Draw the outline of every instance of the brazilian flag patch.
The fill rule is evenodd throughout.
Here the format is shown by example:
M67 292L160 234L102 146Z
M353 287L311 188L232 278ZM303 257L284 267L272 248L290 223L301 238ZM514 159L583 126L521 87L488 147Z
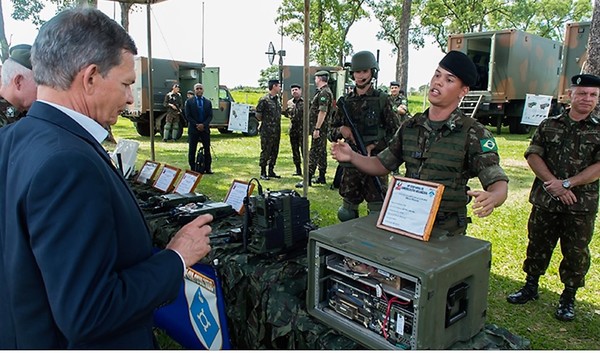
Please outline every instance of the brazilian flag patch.
M324 102L328 99L324 96L322 96L320 99L321 102Z
M498 150L497 145L494 138L490 138L488 139L481 139L480 141L481 147L483 152L497 152Z

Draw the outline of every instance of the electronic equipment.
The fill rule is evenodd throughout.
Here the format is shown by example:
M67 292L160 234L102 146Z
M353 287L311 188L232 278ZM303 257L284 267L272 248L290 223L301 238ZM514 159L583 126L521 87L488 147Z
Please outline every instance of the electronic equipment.
M485 325L491 256L491 246L489 242L465 236L438 238L425 242L376 228L377 213L309 232L307 307L309 314L367 347L374 349L446 349L456 342L468 340L480 332Z
M207 201L208 199L205 195L198 193L193 192L193 193L180 194L174 193L155 196L149 197L147 201L140 203L140 207L145 211L151 213L155 213L164 212L171 209L176 206L192 203L203 202Z
M248 226L251 230L251 239L247 249L257 254L274 253L306 246L309 231L311 231L309 213L309 202L307 198L300 196L295 190L282 190L280 191L269 191L249 198L248 212L249 210L250 221Z

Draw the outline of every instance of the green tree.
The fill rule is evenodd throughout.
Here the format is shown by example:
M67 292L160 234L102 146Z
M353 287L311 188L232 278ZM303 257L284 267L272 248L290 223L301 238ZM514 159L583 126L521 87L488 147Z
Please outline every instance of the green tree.
M279 79L279 69L278 65L273 65L261 71L260 72L260 76L258 80L259 87L265 89L268 87L268 80L276 78Z
M368 13L365 9L365 0L310 0L309 21L310 39L310 60L318 65L326 66L343 65L346 57L352 53L352 45L347 40L347 36L352 25L363 18L368 18ZM304 0L283 0L274 23L282 23L281 33L295 41L304 43Z

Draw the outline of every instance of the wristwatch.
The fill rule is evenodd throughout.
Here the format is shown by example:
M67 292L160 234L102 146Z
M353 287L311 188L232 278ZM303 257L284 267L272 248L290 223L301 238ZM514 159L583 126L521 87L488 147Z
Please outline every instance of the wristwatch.
M562 181L562 184L563 188L568 189L572 188L571 187L571 183L569 179L566 179Z

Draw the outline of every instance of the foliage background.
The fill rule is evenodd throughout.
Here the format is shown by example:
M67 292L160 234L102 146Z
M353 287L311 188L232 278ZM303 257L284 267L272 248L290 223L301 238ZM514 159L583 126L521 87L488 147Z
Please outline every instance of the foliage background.
M474 217L468 231L470 236L492 242L492 264L488 297L487 323L495 324L530 340L532 349L593 350L600 348L600 268L599 263L600 251L598 222L591 245L592 265L586 279L586 287L578 290L576 306L577 317L574 322L566 323L554 319L554 311L563 288L558 275L558 268L561 257L559 246L556 250L547 273L540 281L540 299L521 306L507 303L505 297L523 284L524 276L521 268L525 255L527 240L526 226L530 208L527 198L534 177L523 157L523 153L528 145L530 135L510 135L506 129L496 136L501 156L501 163L510 178L508 200L489 217L481 219ZM215 174L204 176L196 190L217 201L223 200L233 179L249 180L259 176L258 158L260 151L260 136L246 137L239 133L223 134L213 131L212 138ZM341 201L337 191L329 188L335 168L335 161L329 159L327 178L328 184L310 187L307 196L310 201L311 217L321 228L338 222L336 213ZM277 180L261 181L263 188L274 190L293 189L300 177L293 177L294 167L292 162L287 131L289 120L282 117L282 132L279 156L276 171L283 176ZM156 138L156 160L183 168L187 168L187 145L184 139L177 142L163 142ZM149 155L150 138L138 136L129 120L121 119L112 129L117 139L124 138L140 142L137 164L138 170ZM237 101L255 104L261 92L235 91L234 96ZM411 96L410 109L414 112L422 110L423 97ZM178 348L177 344L160 332L159 339L163 348ZM472 188L480 188L479 181L473 180L470 184ZM364 205L360 209L362 215L367 214ZM109 150L115 145L106 145Z

